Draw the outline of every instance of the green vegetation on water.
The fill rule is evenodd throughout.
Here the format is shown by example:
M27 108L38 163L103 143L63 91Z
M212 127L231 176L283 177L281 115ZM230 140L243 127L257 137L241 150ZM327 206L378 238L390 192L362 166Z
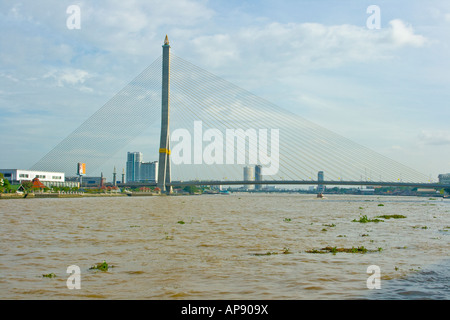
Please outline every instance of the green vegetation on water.
M280 253L280 252L271 252L269 251L265 253L255 253L251 255L258 256L263 256L276 255ZM281 254L290 254L292 253L289 248L286 247L281 251Z
M354 222L358 222L362 223L375 222L382 222L385 220L375 219L370 219L366 216L368 215L364 215L359 217L361 218L358 220L355 219L351 221Z
M393 219L397 219L406 218L406 216L397 214L392 214L394 215L384 215L376 216L376 218Z
M53 273L48 273L50 274L43 274L42 277L49 278L53 278L57 276Z
M333 224L323 224L323 226L332 227L336 227L336 224L332 223Z
M358 253L377 252L382 251L382 248L378 248L377 250L370 250L366 248L363 246L348 248L341 248L328 246L321 249L314 249L306 251L308 253L321 253L319 254L327 253L331 253L335 254L339 252L350 253Z
M423 229L428 229L428 227L426 226L414 226L411 228L416 229L420 228Z
M93 270L108 271L108 269L113 267L114 266L110 265L104 261L102 263L98 263L90 267L90 268L88 269Z

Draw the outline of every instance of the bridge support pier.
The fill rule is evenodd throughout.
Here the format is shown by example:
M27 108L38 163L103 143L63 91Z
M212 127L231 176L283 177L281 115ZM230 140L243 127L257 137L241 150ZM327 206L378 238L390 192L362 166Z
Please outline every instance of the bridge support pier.
M169 127L170 105L170 47L167 35L166 36L163 47L162 70L162 103L161 126L159 157L158 180L157 184L162 193L172 193L172 187L166 184L171 182L170 157L170 134Z

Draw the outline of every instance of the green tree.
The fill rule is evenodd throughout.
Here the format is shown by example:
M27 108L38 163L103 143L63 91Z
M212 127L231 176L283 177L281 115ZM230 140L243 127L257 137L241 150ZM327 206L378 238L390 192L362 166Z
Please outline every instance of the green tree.
M199 188L193 185L189 185L191 186L187 186L183 188L183 190L190 193L191 194L197 193L201 190Z
M26 191L28 192L32 190L33 184L31 181L22 181L22 183L21 183L23 187L25 190Z
M9 192L11 189L10 183L8 179L7 180L1 172L0 174L0 192Z

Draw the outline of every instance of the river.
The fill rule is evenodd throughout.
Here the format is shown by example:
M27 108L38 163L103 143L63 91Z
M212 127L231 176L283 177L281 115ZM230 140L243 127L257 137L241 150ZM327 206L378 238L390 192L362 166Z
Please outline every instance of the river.
M237 193L229 195L119 197L100 197L0 200L0 299L216 299L220 300L245 299L295 300L314 299L449 299L450 199L434 198L381 196L331 195L319 200L313 195L289 194L256 194ZM73 265L79 267L78 282L81 289L69 289L67 268ZM359 248L364 251L319 253L324 247L352 249ZM379 288L369 288L368 278L379 274ZM104 261L110 266L107 271L93 270L89 267ZM359 223L364 216L371 220L378 219L383 221ZM377 266L378 274L368 272L368 266ZM376 216L403 215L399 218L376 218Z

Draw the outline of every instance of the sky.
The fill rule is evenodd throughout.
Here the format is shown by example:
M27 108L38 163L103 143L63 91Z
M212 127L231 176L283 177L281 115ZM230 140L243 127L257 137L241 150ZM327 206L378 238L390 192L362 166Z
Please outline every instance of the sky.
M156 59L161 55L161 46L167 33L174 54L275 104L362 145L425 174L435 181L438 174L450 172L450 1L389 1L341 0L337 1L289 0L234 1L176 0L85 1L65 0L20 1L3 0L0 5L0 168L27 169L38 161ZM67 10L72 4L79 7L79 25L74 28L73 11ZM378 8L379 16L368 8L373 5ZM157 161L147 156L144 161Z

